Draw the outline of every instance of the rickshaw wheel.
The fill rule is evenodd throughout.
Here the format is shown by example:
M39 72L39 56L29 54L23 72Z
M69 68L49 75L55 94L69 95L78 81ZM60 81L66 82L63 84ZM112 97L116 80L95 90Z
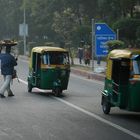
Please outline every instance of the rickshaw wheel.
M106 101L105 97L103 100L102 107L103 111L105 114L109 114L110 112L111 106L109 102L107 101Z
M53 90L55 96L59 97L62 93L62 90L59 88L57 88Z
M32 92L32 86L28 81L28 92Z

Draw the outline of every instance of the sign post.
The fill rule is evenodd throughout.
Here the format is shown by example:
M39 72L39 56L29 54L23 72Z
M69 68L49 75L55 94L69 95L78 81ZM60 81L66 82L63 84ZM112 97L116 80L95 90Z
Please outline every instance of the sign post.
M24 7L23 19L23 23L19 25L19 35L22 36L23 36L24 46L24 55L26 55L26 36L28 36L28 24L26 24L26 16L25 5Z
M92 69L94 72L94 57L95 43L95 21L96 20L92 19Z

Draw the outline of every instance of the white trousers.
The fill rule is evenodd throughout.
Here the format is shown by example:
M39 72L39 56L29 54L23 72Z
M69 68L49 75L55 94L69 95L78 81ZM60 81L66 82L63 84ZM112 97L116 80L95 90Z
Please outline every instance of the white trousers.
M0 94L4 95L4 92L7 91L8 93L8 95L13 94L10 88L10 84L12 80L12 75L8 75L4 76L4 81L1 87L0 88Z

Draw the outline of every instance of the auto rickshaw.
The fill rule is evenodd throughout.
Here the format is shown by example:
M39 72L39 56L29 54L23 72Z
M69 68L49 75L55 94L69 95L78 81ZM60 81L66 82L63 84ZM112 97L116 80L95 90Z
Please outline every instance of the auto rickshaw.
M37 88L47 90L52 90L53 93L57 96L58 96L61 94L63 90L66 90L68 85L70 73L70 68L69 55L68 51L62 48L57 47L39 46L38 47L34 47L31 51L30 62L29 66L28 85L28 92L32 92L32 88L36 87Z
M105 114L109 114L111 107L118 107L125 110L139 112L140 110L140 50L138 49L127 49L119 50L115 49L117 50L113 50L108 54L107 61L107 65L105 81L104 89L102 92L102 96L101 103L103 111Z

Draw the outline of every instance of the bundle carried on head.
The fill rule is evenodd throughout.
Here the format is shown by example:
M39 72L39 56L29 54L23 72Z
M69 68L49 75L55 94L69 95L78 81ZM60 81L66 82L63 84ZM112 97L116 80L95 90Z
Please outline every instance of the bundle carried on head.
M17 45L17 41L13 40L1 40L0 42L0 46L7 46L5 47L10 46L10 47L13 46Z

